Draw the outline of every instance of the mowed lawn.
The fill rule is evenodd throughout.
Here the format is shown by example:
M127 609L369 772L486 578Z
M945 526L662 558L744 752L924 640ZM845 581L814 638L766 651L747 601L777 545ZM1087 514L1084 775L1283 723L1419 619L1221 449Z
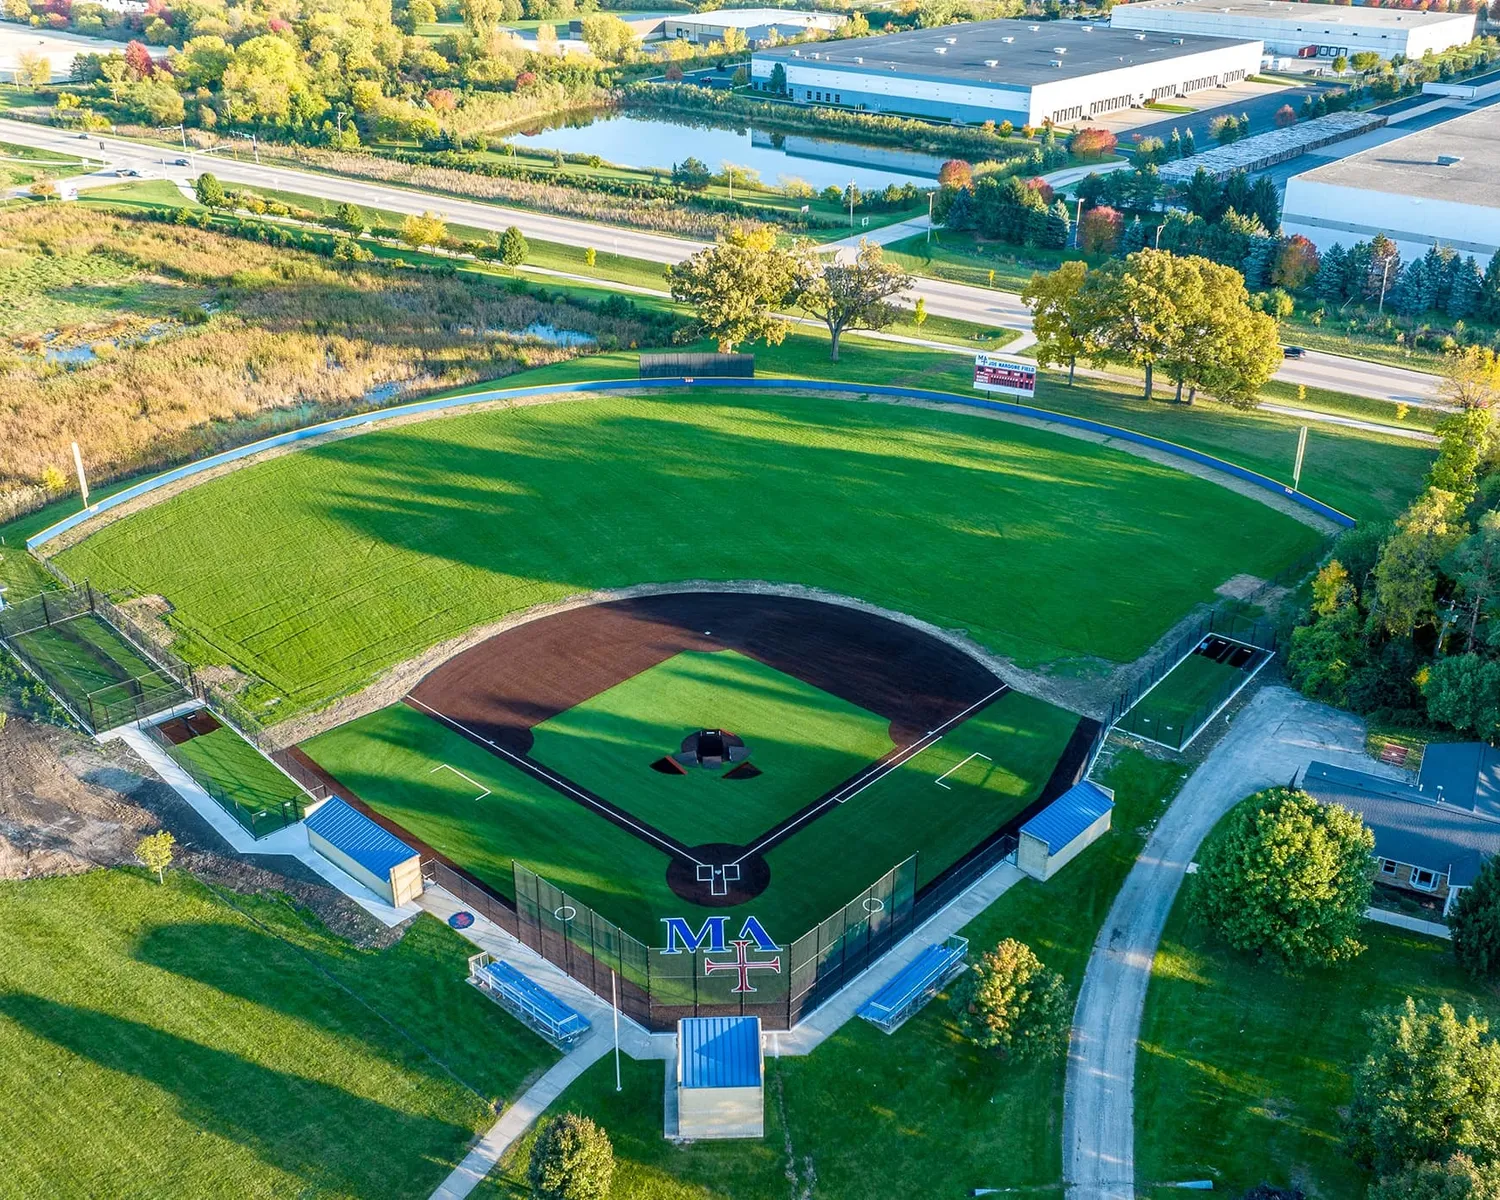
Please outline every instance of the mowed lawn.
M683 652L534 727L532 758L690 847L716 841L744 846L892 749L887 720L734 651ZM760 776L726 780L724 770L690 769L682 775L653 771L653 761L679 751L683 737L701 728L730 730L743 739Z
M1142 653L1187 609L1236 573L1270 576L1320 541L1314 529L1214 483L1099 445L969 414L785 395L704 392L688 396L601 397L434 419L312 447L230 473L106 527L59 556L68 571L111 590L167 596L189 655L232 663L264 679L290 702L265 710L270 720L358 688L382 669L479 623L585 590L660 581L762 579L822 587L966 631L1024 666L1069 659L1128 661Z
M513 861L520 862L653 947L661 944L660 919L693 909L666 886L667 854L533 778L439 722L405 705L395 705L304 742L302 749L364 801L504 895L514 898ZM1076 725L1077 716L1019 693L1009 692L927 751L846 802L832 808L767 853L772 883L763 895L730 913L757 916L774 939L787 945L912 854L918 854L919 882L926 882L982 841L1040 793ZM673 826L690 846L712 839L692 835L697 793L684 792L683 811L673 816ZM977 759L944 790L933 780L977 747L993 760L983 770ZM753 788L760 780L714 783L726 791ZM826 790L812 786L801 801L809 804Z
M766 1137L758 1142L705 1142L676 1146L661 1139L663 1064L624 1061L623 1092L615 1093L613 1063L602 1060L566 1091L554 1108L582 1112L601 1122L613 1140L618 1165L611 1200L780 1200L811 1195L823 1200L905 1200L967 1196L974 1187L1015 1188L1022 1196L1061 1198L1061 1118L1065 1060L1016 1065L974 1048L958 1037L945 999L938 999L889 1038L862 1020L851 1020L808 1057L767 1058ZM1113 831L1045 884L1023 879L962 931L976 952L1008 936L1026 941L1048 965L1060 971L1075 996L1093 940L1150 827L1186 772L1181 767L1126 749L1101 776L1118 796ZM486 1200L529 1200L524 1178L535 1133L519 1142L487 1181Z
M0 885L0 1163L0 1195L23 1197L401 1197L429 1194L493 1118L490 1101L511 1099L557 1056L547 1045L464 983L465 942L430 917L420 917L398 945L381 952L359 951L277 897L235 897L233 908L189 875L169 873L164 887L142 871L117 869Z
M1500 1029L1500 1001L1492 991L1478 992L1458 968L1446 942L1371 923L1362 928L1366 952L1349 965L1289 978L1226 949L1189 917L1185 900L1178 898L1155 960L1138 1055L1135 1094L1137 1180L1214 1179L1218 1190L1234 1196L1261 1182L1301 1187L1312 1200L1340 1200L1362 1196L1370 1177L1341 1148L1340 1108L1352 1099L1352 1072L1369 1048L1365 1013L1412 998L1430 1003L1451 1002L1461 1015L1473 1010ZM1177 1192L1161 1188L1144 1193L1164 1200Z

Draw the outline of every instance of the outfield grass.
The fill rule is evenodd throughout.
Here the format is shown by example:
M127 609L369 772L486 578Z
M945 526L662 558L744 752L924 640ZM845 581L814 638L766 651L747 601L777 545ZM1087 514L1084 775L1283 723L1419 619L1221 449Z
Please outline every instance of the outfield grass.
M493 1118L490 1101L511 1099L557 1056L550 1048L463 981L467 944L430 917L420 917L398 945L379 953L358 950L276 896L235 896L233 908L187 874L170 873L164 887L143 872L120 869L0 885L0 1143L5 1195L62 1198L200 1196L394 1197L429 1194Z
M1142 653L1187 609L1236 573L1270 576L1320 542L1317 532L1249 498L1164 465L1047 431L961 413L799 396L706 391L603 398L464 414L371 432L251 465L111 524L58 556L68 572L107 589L166 596L189 656L241 666L287 698L275 718L358 688L385 667L484 621L585 590L657 581L760 578L827 588L967 632L1025 666L1062 659L1128 661ZM710 512L736 535L717 545L673 536L685 512Z
M1227 950L1190 918L1185 900L1179 897L1157 951L1141 1036L1135 1086L1136 1174L1142 1180L1214 1179L1217 1188L1233 1196L1263 1181L1298 1185L1314 1200L1361 1196L1371 1177L1342 1150L1340 1108L1351 1100L1351 1073L1368 1048L1365 1013L1412 997L1431 1003L1446 1001L1500 1023L1500 1001L1491 990L1477 991L1456 965L1447 942L1369 923L1359 935L1369 948L1351 964L1289 977ZM1177 1193L1156 1188L1144 1193L1162 1200Z
M1119 723L1119 728L1146 737L1173 748L1180 748L1218 703L1222 702L1233 689L1248 680L1250 671L1218 662L1203 654L1193 653L1186 656L1147 692Z
M534 727L531 757L688 846L717 842L746 845L892 748L886 720L737 652L713 652L683 652ZM684 776L652 771L650 764L664 755L678 753L683 737L700 728L728 729L743 738L761 775L747 780L726 780L720 771L689 770Z
M518 861L652 946L660 944L660 919L692 908L666 886L668 855L415 709L397 704L313 738L301 748L357 796L506 897L514 898L513 861ZM730 913L758 916L772 937L787 945L911 854L918 854L918 884L928 882L1038 796L1077 723L1073 714L1012 691L876 784L834 808L767 853L772 882L767 892ZM664 805L649 810L690 846L713 840L725 819L694 807L674 814ZM933 780L976 748L992 759L982 771L976 764L950 778L948 791L935 788ZM708 785L735 796L763 781L764 777L738 782L715 780ZM602 795L637 813L635 791L620 788ZM825 790L814 782L800 797L787 793L791 810L811 802ZM646 759L638 769L668 785L685 781L651 773ZM757 818L742 826L757 834L774 822Z
M282 813L287 802L304 802L305 796L294 782L230 727L221 727L173 746L171 755L199 784L216 797L226 797L253 813Z
M555 1105L600 1120L614 1142L617 1164L612 1200L782 1200L811 1193L823 1200L907 1200L911 1197L959 1197L977 1186L1021 1189L1026 1196L1061 1198L1061 1120L1064 1060L1019 1066L978 1051L958 1038L945 1001L938 999L889 1038L861 1020L852 1020L808 1057L767 1058L766 1137L761 1141L672 1145L661 1138L662 1063L624 1061L624 1091L616 1094L611 1061L592 1067ZM1048 965L1061 971L1075 996L1097 930L1152 824L1184 775L1184 768L1124 750L1102 779L1118 796L1113 831L1046 884L1023 879L962 931L977 951L1009 936L1028 942ZM488 1196L527 1200L524 1176L535 1132L520 1141L486 1182Z
M147 700L147 711L159 711L187 697L176 681L156 668L106 622L89 611L78 616L11 637L10 643L74 710L102 730L118 722L136 718L136 697Z

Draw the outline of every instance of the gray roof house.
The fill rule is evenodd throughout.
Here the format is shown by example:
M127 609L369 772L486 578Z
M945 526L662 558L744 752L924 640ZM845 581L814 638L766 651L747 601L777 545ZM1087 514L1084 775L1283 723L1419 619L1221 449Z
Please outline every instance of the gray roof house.
M1430 895L1443 902L1445 913L1461 889L1472 884L1484 859L1500 851L1500 751L1483 743L1428 744L1416 785L1319 762L1310 763L1301 780L1301 788L1321 801L1339 804L1361 814L1374 836L1378 879L1387 884Z

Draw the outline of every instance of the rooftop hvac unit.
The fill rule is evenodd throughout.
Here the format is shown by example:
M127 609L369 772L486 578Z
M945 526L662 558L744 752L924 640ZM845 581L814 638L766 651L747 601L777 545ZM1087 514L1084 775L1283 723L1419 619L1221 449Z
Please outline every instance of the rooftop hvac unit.
M1004 44L1011 44L1015 41L1013 36L1005 36L1001 39Z
M1051 59L1049 65L1054 68L1061 68L1064 62L1060 59Z
M998 66L998 60L994 59L990 59L988 60L984 60L987 67L993 69Z
M947 46L939 46L935 48L935 52L940 55L946 54L947 50Z
M1463 156L1457 155L1439 155L1436 160L1437 165L1445 167L1455 166L1463 161Z

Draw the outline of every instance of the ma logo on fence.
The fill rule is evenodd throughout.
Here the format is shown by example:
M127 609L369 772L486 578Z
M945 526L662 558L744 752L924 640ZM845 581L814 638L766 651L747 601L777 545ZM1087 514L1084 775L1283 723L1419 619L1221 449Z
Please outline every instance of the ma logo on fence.
M745 919L737 938L726 939L728 916L710 916L696 932L684 917L662 918L667 928L667 944L662 954L697 953L700 949L705 950L704 971L708 976L718 972L735 972L738 977L731 992L737 994L752 993L757 990L751 982L751 973L760 970L781 974L780 948L768 936L758 919L752 916ZM733 960L715 960L707 955L728 953L732 946L734 955ZM750 957L752 946L757 953L775 955L768 959L754 959Z

